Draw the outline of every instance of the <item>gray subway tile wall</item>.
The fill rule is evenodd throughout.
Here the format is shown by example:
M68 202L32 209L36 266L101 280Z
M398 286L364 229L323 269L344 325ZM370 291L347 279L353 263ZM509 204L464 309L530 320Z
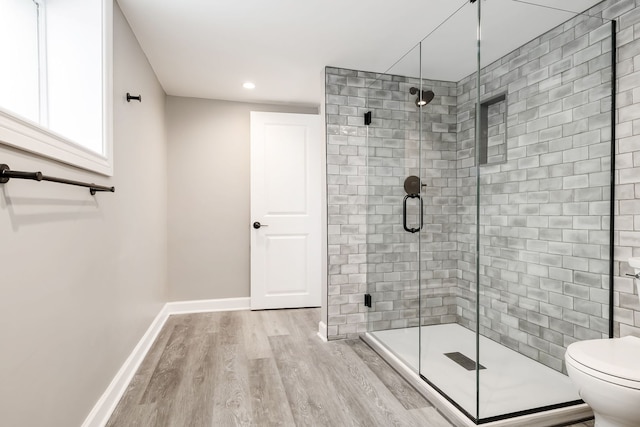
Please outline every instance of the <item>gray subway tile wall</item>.
M480 166L480 333L557 370L563 371L564 348L575 340L608 337L608 300L597 299L598 291L608 292L610 146L611 40L610 26L599 19L579 16L536 39L483 69L481 73L481 100L505 93L507 108L507 145L506 162ZM459 280L460 295L458 301L459 323L471 329L476 329L476 280ZM463 199L462 206L468 213L475 210L476 174L475 165L463 168L464 156L458 156L461 178L457 187ZM469 100L458 111L472 121L475 114L476 78L474 74L461 82L459 95ZM459 234L472 234L476 232L475 217L459 223ZM475 246L469 246L470 251L461 255L475 271ZM458 141L462 145L474 145L474 133ZM554 120L559 115L571 121ZM559 243L562 253L556 253ZM473 150L465 155L474 156Z
M423 324L455 321L455 258L448 260L443 255L456 249L448 233L454 230L448 214L455 211L455 189L449 186L455 179L455 160L456 84L449 82L423 81L424 86L435 92L435 98L422 111L429 126L422 134L429 136L429 150L423 150L422 166L430 169L430 175L424 180L425 228L429 236L422 244L423 274L422 293L429 295L418 310L418 276L417 235L407 234L402 227L403 180L409 175L418 175L419 135L416 95L410 95L410 87L419 86L419 79L387 74L383 75L352 70L327 68L327 93L342 96L338 98L328 96L327 102L340 102L355 107L347 110L336 104L327 106L327 152L338 153L336 157L328 156L329 228L329 246L330 260L328 333L331 338L353 338L367 329L366 321L376 330L418 325L421 313ZM419 222L417 198L408 206L408 222L415 226ZM367 289L372 296L372 310L364 317L363 295ZM363 114L372 110L373 120L369 128L363 128ZM360 124L360 128L349 126L350 122ZM351 168L342 167L350 164L358 166Z
M484 68L481 74L482 98L506 92L506 160L499 157L481 167L481 256L480 329L483 334L561 371L565 346L576 340L606 336L608 331L609 157L609 29L593 19L577 17ZM390 187L401 187L405 176L418 173L410 158L417 159L417 109L407 89L418 80L328 67L326 71L327 165L329 229L329 305L328 334L330 339L354 337L368 329L418 326L417 292L428 296L422 299L423 324L457 322L474 329L475 325L475 74L457 82L423 81L424 88L437 88L432 108L423 122L431 127L423 135L422 164L428 179L425 195L426 243L422 249L424 280L417 284L417 246L402 236L399 207L404 192L386 194ZM640 37L635 29L640 23L640 0L606 1L589 10L589 15L618 20L618 68L615 227L615 280L614 307L615 335L640 335L640 305L626 259L640 254ZM493 146L498 146L502 136L499 110L494 110ZM368 324L362 295L367 292L367 279L374 302ZM373 124L367 129L363 123L363 113L373 110Z

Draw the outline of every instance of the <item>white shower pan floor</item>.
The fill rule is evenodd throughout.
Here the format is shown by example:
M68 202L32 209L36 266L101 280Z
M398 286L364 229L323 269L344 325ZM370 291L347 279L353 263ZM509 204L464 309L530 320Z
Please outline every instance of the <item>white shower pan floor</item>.
M486 368L480 370L480 385L479 418L487 418L580 400L576 387L567 376L482 336L480 336L480 365ZM466 369L443 354L459 352L475 362L476 348L475 333L457 324L444 324L421 327L422 357L421 374L473 417L476 417L476 371ZM379 331L370 333L389 350L411 368L418 372L419 327Z

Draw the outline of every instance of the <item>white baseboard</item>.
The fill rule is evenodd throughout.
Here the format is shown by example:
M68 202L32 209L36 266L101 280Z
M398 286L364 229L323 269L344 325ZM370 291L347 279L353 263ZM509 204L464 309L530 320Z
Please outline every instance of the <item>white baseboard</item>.
M320 321L318 325L318 333L317 333L320 338L321 339L325 342L327 342L327 327L325 323L326 322Z
M165 305L160 311L113 379L103 394L99 399L83 423L81 427L101 427L107 424L110 417L136 372L169 316Z
M175 314L222 311L232 311L250 309L250 298L230 298L228 299L203 300L171 302L164 305L149 327L95 405L83 423L81 427L101 427L105 426L136 372L169 316Z
M167 303L165 307L169 315L176 314L182 314L208 312L226 311L249 310L251 305L250 297L246 297L244 298L235 298L219 299L203 300L181 301Z

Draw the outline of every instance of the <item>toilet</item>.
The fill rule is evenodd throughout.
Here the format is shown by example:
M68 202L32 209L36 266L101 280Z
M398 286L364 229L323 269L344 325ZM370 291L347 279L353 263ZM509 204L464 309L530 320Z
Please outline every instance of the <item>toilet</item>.
M640 427L640 338L632 336L627 336L622 338L587 340L573 343L569 345L565 354L565 358L568 374L576 386L580 397L590 406L594 413L596 427Z

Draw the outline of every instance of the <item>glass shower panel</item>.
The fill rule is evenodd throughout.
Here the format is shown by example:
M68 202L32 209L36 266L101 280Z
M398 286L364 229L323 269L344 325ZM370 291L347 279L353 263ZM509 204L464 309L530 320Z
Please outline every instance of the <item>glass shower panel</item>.
M366 198L367 291L372 301L367 314L368 330L370 334L411 368L417 371L419 362L419 337L418 333L420 300L419 289L419 231L421 221L419 192L420 160L419 154L420 140L418 111L415 102L420 88L419 53L417 46L408 52L385 73L365 75L364 86L367 94L366 111L370 113L370 123L366 127L366 140L363 148L367 153Z
M564 355L567 346L576 340L609 337L610 229L612 112L612 24L597 17L598 11L581 14L509 0L482 1L482 23L480 89L480 105L474 105L480 129L474 163L468 174L478 176L479 212L479 302L477 307L479 323L478 418L484 421L503 418L511 414L569 405L580 401L577 391L566 374ZM523 20L540 23L540 27L522 35ZM468 93L470 98L477 99L476 87ZM457 114L465 114L464 106Z
M461 1L457 10L431 30L426 37L383 74L346 70L347 86L340 95L365 97L365 124L353 138L363 138L357 153L366 153L366 164L344 164L345 172L358 168L366 172L365 181L341 182L363 195L364 205L343 205L344 213L365 212L365 224L345 224L340 227L366 229L367 341L384 353L390 352L432 387L477 424L579 403L578 393L565 373L564 352L574 341L611 336L611 226L613 118L614 23L602 19L598 0L583 0L582 7L594 6L585 13L514 0Z
M421 313L420 342L420 375L431 385L445 395L469 416L476 417L476 375L474 369L476 357L475 312L476 279L475 274L475 181L468 168L472 165L475 134L474 98L469 95L476 86L472 76L477 67L477 6L467 2L421 42L422 87L424 91L434 91L433 101L420 108L421 124L421 176L424 186L423 191L425 226L420 233L421 280L420 285Z

